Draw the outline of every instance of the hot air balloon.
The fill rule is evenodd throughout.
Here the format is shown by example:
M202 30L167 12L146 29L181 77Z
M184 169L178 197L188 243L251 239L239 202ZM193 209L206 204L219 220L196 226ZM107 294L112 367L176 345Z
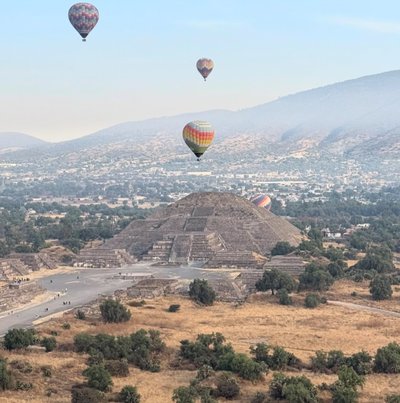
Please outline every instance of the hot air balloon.
M214 62L210 59L202 58L203 59L199 59L197 63L197 68L199 72L203 77L206 82L206 80L207 78L213 70L214 66Z
M251 199L251 202L257 206L258 207L264 208L268 210L268 212L271 208L272 204L271 198L269 196L265 195L257 195Z
M96 25L99 19L99 12L97 8L91 4L87 3L77 3L70 8L69 13L69 19L74 28L75 28L82 37L84 42L86 41L86 38Z
M208 122L202 121L194 121L189 123L184 127L183 132L183 138L186 144L191 150L195 154L199 161L201 156L204 154L211 144L214 138L215 133L213 128Z

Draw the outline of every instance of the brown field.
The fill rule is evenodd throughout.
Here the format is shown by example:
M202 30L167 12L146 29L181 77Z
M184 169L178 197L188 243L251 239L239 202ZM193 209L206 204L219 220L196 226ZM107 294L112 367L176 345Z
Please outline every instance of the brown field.
M129 378L114 378L114 391L119 391L125 384L137 385L143 402L156 403L170 402L173 389L179 386L188 385L196 372L185 370L174 370L170 364L174 360L181 339L194 339L198 333L222 332L237 351L248 353L250 345L260 342L281 345L306 362L316 350L342 349L347 355L364 349L373 355L379 347L394 341L400 342L400 319L346 309L336 306L325 305L313 310L306 309L298 305L293 307L280 306L270 297L255 295L250 302L238 307L227 303L218 303L213 307L201 308L186 299L175 297L167 297L149 302L142 308L131 308L132 320L126 324L108 325L100 323L91 324L87 321L77 321L71 313L39 326L39 332L43 335L48 335L52 329L59 332L58 343L67 345L72 342L75 333L85 331L95 334L102 332L117 335L130 333L142 328L159 330L168 346L168 353L162 363L162 371L155 374L132 369ZM20 403L59 402L70 402L70 386L75 382L83 382L81 374L85 366L85 357L71 352L55 352L46 354L42 352L28 353L4 353L10 360L21 359L31 362L37 370L31 376L35 388L29 392L8 392L1 395L0 402ZM400 375L370 375L362 392L360 402L383 402L386 395L400 391ZM239 402L249 402L256 391L267 391L271 373L263 381L256 384L241 381L242 393ZM317 384L324 382L333 383L337 377L303 372ZM53 366L54 377L45 381L38 368L43 365ZM181 311L177 313L170 313L165 310L173 303L181 303ZM59 392L49 397L45 397L45 392L49 387ZM339 284L337 292L348 292L349 286ZM71 323L71 330L63 330L61 325L65 322ZM329 401L328 395L322 395L325 402Z

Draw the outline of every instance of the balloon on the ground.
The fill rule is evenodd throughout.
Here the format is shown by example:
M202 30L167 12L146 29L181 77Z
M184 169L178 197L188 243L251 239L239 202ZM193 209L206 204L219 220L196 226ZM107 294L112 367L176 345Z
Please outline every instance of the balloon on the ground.
M203 77L205 81L213 70L214 66L214 62L210 59L204 58L200 59L199 59L197 63L197 68L199 72Z
M97 8L93 5L89 3L77 3L70 8L69 13L69 19L74 28L76 29L85 42L87 37L99 21L99 12Z
M183 132L183 138L186 144L199 160L202 155L204 154L211 144L215 136L215 132L210 123L203 121L194 121L189 123L184 127Z
M271 198L269 196L265 195L257 195L251 199L251 202L257 206L258 207L264 208L268 210L268 212L271 208L272 204Z

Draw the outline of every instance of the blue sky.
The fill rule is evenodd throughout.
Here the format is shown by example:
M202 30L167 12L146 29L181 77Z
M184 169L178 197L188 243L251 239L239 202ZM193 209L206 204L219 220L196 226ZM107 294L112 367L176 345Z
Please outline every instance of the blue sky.
M0 18L0 131L22 131L53 142L81 136L120 122L209 109L239 109L267 102L281 96L318 86L370 74L398 69L400 65L400 2L396 0L190 0L92 0L101 13L101 20L84 45L69 23L67 13L73 2L61 0L15 0L2 3ZM217 67L205 85L194 67L198 57L212 57Z

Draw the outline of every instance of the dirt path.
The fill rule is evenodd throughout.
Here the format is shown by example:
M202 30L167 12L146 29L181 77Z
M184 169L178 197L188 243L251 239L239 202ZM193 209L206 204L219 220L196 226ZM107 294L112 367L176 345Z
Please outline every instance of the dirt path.
M388 310L361 305L347 302L339 301L334 301L330 300L329 299L328 304L344 307L351 309L360 311L364 311L378 314L383 316L390 317L400 318L400 314L399 312L395 312Z

